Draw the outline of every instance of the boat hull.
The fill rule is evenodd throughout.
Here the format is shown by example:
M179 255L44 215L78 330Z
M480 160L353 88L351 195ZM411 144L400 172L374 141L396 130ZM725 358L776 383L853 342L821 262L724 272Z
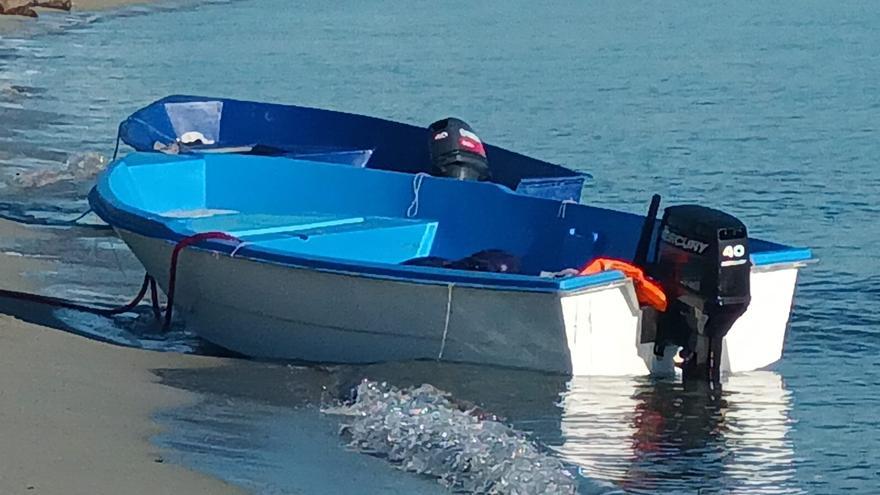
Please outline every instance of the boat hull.
M642 342L641 313L632 284L626 279L577 291L539 292L482 288L456 284L426 283L307 268L238 257L203 249L188 249L180 255L175 292L175 310L191 330L212 343L249 357L331 363L363 363L425 359L474 363L577 375L673 375L673 348L668 348L661 360L653 355L654 342ZM798 268L790 264L752 270L753 303L735 324L726 338L722 369L735 372L764 368L781 358ZM118 233L164 290L167 286L172 242L117 229Z

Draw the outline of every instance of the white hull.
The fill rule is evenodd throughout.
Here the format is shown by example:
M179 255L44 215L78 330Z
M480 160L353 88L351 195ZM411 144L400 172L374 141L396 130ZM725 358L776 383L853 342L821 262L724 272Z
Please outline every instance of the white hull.
M253 357L341 363L364 363L397 360L430 359L487 364L577 375L634 375L674 373L671 348L661 361L653 356L653 343L640 343L640 312L631 282L620 281L574 293L546 293L481 289L452 285L423 284L333 272L324 272L244 259L207 251L189 249L180 254L174 308L194 332L216 345ZM789 264L781 269L751 272L752 301L746 313L737 321L726 338L722 370L737 372L767 367L781 357L798 267ZM172 243L120 230L119 234L162 287L166 289Z

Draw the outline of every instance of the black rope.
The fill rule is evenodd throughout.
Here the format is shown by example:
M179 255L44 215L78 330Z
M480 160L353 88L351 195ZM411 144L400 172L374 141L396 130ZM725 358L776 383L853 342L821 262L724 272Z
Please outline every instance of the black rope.
M178 241L174 248L170 261L167 297L164 313L159 301L157 282L149 273L145 274L142 285L137 294L129 303L118 307L104 307L91 304L54 297L5 289L0 289L0 298L9 298L75 310L108 317L129 312L138 306L144 299L149 289L150 293L151 308L156 319L162 322L162 328L165 332L170 328L172 320L179 255L185 248L206 240L220 240L242 242L237 238L222 232L206 232L193 235Z
M77 301L73 301L55 297L4 289L0 289L0 297L20 300L75 310L103 316L112 316L129 312L139 305L144 298L148 288L155 286L155 281L149 274L145 274L143 283L139 291L133 300L123 306L115 307L105 307L97 306ZM153 300L154 310L158 305L158 296Z
M113 156L111 161L115 161L117 158L120 146L121 138L121 127L120 130L117 134L116 142L114 151Z
M71 220L63 220L47 218L28 217L5 213L0 213L0 219L2 219L26 225L31 225L65 227L76 226L74 227L102 230L109 230L113 228L105 224L96 224L80 223L78 222L93 212L90 208Z
M160 305L156 280L150 277L150 288L151 294L150 294L152 306L153 313L156 320L159 321L162 319L162 309Z

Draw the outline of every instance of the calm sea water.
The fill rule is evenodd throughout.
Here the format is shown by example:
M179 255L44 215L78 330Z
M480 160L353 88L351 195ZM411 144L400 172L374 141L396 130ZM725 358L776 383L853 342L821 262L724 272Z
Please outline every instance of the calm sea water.
M467 119L487 141L590 172L596 177L583 194L586 203L641 212L655 191L669 203L702 202L742 217L755 235L813 248L822 262L803 271L784 359L773 370L730 377L721 400L713 403L674 384L638 379L567 379L476 368L423 369L423 365L305 371L287 366L241 362L232 376L165 375L169 383L204 393L204 403L161 417L176 429L159 441L179 451L179 460L265 493L433 492L437 484L390 469L382 460L345 451L329 418L317 411L321 393L369 375L405 386L427 381L498 414L580 472L583 492L690 493L872 493L880 488L880 439L876 418L880 403L880 205L880 27L880 14L874 2L556 2L443 2L242 0L174 3L95 14L51 15L0 42L0 208L6 216L54 220L71 218L86 208L83 199L100 154L112 154L116 124L135 108L170 93L205 94L311 105L425 124L449 114ZM101 231L44 228L55 242L0 239L2 251L57 259L56 270L31 274L48 293L80 297L124 298L133 292L142 274L121 243ZM58 312L67 329L120 343L157 349L211 352L183 329L166 338L135 318L109 321ZM352 486L303 467L330 463L360 481Z

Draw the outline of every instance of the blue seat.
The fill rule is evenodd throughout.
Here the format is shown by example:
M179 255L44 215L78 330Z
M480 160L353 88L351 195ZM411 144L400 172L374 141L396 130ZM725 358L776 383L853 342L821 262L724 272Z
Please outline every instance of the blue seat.
M184 230L192 233L219 231L234 236L251 245L258 245L265 249L285 254L344 258L374 262L397 263L416 257L429 255L439 223L430 220L384 217L356 217L321 215L277 215L240 213L220 210L218 214L173 220Z

